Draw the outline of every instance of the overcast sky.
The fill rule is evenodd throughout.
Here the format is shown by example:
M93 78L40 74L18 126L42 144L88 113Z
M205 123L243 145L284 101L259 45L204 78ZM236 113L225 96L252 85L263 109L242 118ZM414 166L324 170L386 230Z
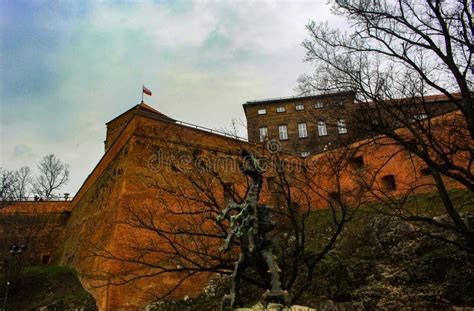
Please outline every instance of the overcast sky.
M219 2L197 1L38 1L0 0L0 54L1 148L0 167L8 169L17 169L25 164L35 168L38 161L46 154L53 153L71 166L71 181L61 192L75 193L102 156L106 122L140 102L141 87L143 83L153 91L153 96L145 99L151 106L176 119L216 129L230 126L232 118L244 119L242 103L251 100L295 95L296 80L301 74L311 72L311 66L303 63L304 53L301 43L308 36L304 26L311 20L327 21L334 26L343 25L331 12L325 0L301 1L231 1Z

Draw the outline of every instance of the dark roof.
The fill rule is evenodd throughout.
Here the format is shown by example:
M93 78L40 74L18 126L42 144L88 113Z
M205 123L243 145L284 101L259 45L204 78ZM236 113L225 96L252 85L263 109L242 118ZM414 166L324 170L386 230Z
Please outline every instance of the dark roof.
M426 103L446 102L450 101L450 98L444 94L436 94L434 95L428 95L421 97L416 97L408 98L410 97L402 98L398 98L387 100L386 99L385 103L395 105L398 107L407 106L411 106ZM376 107L376 103L372 101L366 102L361 102L369 107ZM455 99L461 99L462 97L461 93L451 93L451 96Z
M173 121L174 122L175 120L165 115L154 108L143 102L141 102L141 103L133 107L106 123L106 125L110 124L111 123L122 116L129 113L133 110L133 114L143 114L149 116L155 117L169 121Z
M288 102L299 100L315 99L331 97L353 95L354 93L350 91L345 91L347 92L343 92L331 93L314 95L300 96L295 96L276 98L267 99L251 101L247 101L247 102L243 104L244 108L254 105L263 104L273 103Z

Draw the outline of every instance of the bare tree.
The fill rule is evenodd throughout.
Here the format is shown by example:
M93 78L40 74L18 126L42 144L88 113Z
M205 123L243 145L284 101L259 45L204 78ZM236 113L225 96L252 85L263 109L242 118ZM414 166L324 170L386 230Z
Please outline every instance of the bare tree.
M216 129L220 132L224 133L229 136L237 139L241 139L243 135L241 134L246 131L246 122L239 118L232 118L229 127L225 126L218 129Z
M59 190L63 186L68 183L69 179L69 166L52 154L46 156L42 159L38 165L38 169L40 174L37 178L34 184L34 190L36 194L45 198L48 199L52 198L54 195L54 191Z
M14 171L5 170L1 168L0 169L0 195L1 201L10 201L14 199L15 192L14 190L15 186Z
M463 238L467 248L474 252L474 233L451 199L447 184L451 181L461 184L469 191L474 191L474 180L472 162L474 155L474 115L472 103L474 28L472 22L472 8L469 1L417 1L413 0L403 1L355 1L335 0L333 4L333 12L346 18L352 28L349 34L331 28L326 24L312 22L306 25L311 37L302 44L306 50L306 60L315 64L316 70L314 74L301 76L298 89L303 93L342 91L354 92L359 107L355 122L361 132L372 134L374 144L380 142L380 134L392 139L392 143L401 146L422 162L432 176L437 190L450 220L448 224L424 215L408 218L414 221L422 221L436 227L448 227ZM429 105L429 94L442 93L447 100L447 104L438 111ZM454 107L458 112L443 116L439 116L448 110L446 106Z
M123 265L122 273L109 274L103 286L133 283L145 278L160 276L168 279L175 278L176 282L167 287L164 283L157 292L148 291L156 299L163 299L176 293L186 281L199 280L211 274L231 275L238 255L239 241L233 239L230 253L222 253L219 249L227 238L228 222L217 223L216 218L230 202L241 203L248 189L248 181L239 171L240 153L216 155L204 150L182 150L174 145L159 149L160 168L147 173L131 174L128 179L139 183L144 190L153 191L155 199L151 202L141 197L128 201L124 217L118 225L126 227L127 235L120 242L120 252L102 247L95 243L90 244L91 256ZM305 291L309 289L317 265L334 246L342 230L352 214L363 201L360 188L348 190L342 186L340 177L347 165L344 154L325 155L309 165L301 158L267 153L267 169L265 186L261 196L262 200L272 206L276 229L271 233L281 272L282 287L290 292L292 303L297 302ZM318 231L312 226L319 214L314 212L319 208L329 208L328 218L331 231ZM263 289L268 285L264 279L249 274L244 276L244 280ZM331 182L319 183L323 176L330 177Z
M1 169L0 176L1 180L0 185L0 197L2 201L17 201L26 200L30 194L32 183L32 177L31 170L28 166L24 166L17 170L5 170Z
M24 166L19 169L19 170L15 172L16 187L15 188L15 197L19 200L26 200L29 196L31 189L33 179L32 174L30 167L26 166Z

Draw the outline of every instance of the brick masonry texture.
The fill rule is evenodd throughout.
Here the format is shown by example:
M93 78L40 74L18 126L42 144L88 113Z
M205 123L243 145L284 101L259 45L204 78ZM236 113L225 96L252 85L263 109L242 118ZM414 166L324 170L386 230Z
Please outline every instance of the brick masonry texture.
M243 105L247 121L247 127L249 142L262 143L259 130L266 127L268 134L265 140L277 140L284 151L299 155L303 153L312 154L346 144L365 137L367 133L366 120L362 120L361 106L355 101L354 94L349 92L280 99L274 99L248 102ZM446 102L444 98L439 96L428 96L420 104L414 104L415 100L404 102L403 100L391 101L389 105L395 106L402 111L405 106L414 116L428 113L432 116L443 114L454 109L453 105ZM280 139L279 134L279 128L282 124L287 127L287 139ZM304 124L307 134L302 137L298 130L298 124ZM323 122L326 129L324 133L320 133L318 129L318 122ZM345 131L341 125L339 121L343 121Z
M264 124L269 127L270 138L276 138L278 124L287 123L289 140L282 143L283 148L294 153L284 156L297 165L303 164L314 168L310 178L324 190L325 195L311 198L313 208L326 208L330 194L336 191L331 159L348 155L345 160L352 161L354 157L360 157L358 164L346 165L341 172L342 184L347 193L353 193L360 185L360 180L377 171L371 194L367 194L364 200L370 201L377 191L386 191L387 183L384 177L391 176L397 187L389 192L394 196L402 196L416 185L419 191L432 191L432 177L422 173L423 166L401 147L384 137L377 138L378 143L367 139L319 153L304 159L293 154L312 149L317 150L339 135L334 128L328 127L328 137L317 137L316 125L309 120L313 115L309 113L316 101L321 100L327 108L318 117L327 120L339 118L337 103L341 100L347 109L352 110L350 93L333 97L319 97L268 103L249 103L244 106L248 121L249 143L178 124L147 105L138 105L108 123L104 155L85 181L72 202L33 202L12 204L0 210L0 232L10 231L12 214L42 215L47 219L40 228L45 232L37 235L37 245L31 252L33 261L40 261L44 255L51 256L51 261L73 267L78 271L82 283L96 299L100 310L127 310L142 307L175 286L183 276L183 272L154 275L120 284L120 280L146 275L153 270L131 261L127 262L108 257L108 253L129 259L141 258L137 246L162 248L163 252L146 255L146 260L171 266L177 264L169 254L164 237L159 237L145 230L131 227L129 221L136 215L152 215L159 226L189 226L198 223L212 231L211 223L184 215L173 215L166 211L176 211L178 206L187 205L191 212L203 208L199 203L186 201L161 189L164 185L187 195L194 195L182 173L173 169L172 160L199 157L212 160L219 159L223 162L215 168L224 183L232 184L238 191L245 192L246 182L237 168L242 148L272 157L258 142L258 127ZM171 297L181 298L199 294L206 283L208 275L191 275ZM277 207L279 195L271 189L270 180L276 174L269 168L261 200ZM438 117L433 123L438 124L440 137L449 136L446 124L454 124L459 116L456 111ZM296 123L308 120L309 138L298 140ZM199 245L207 245L209 252L216 253L223 242L203 239ZM216 185L214 191L217 202L224 208L227 201L221 186ZM256 110L267 106L267 116L259 117ZM284 105L286 114L278 114L275 108ZM306 105L303 112L294 110L296 104ZM449 188L459 188L458 184L447 180ZM20 220L20 233L28 222ZM347 130L351 130L351 122L347 117ZM397 130L404 135L409 135L403 128ZM301 173L296 170L294 177Z
M0 207L0 254L1 258L8 258L9 245L14 244L18 245L25 244L28 248L22 257L27 263L34 264L42 264L57 263L59 260L59 251L64 240L65 225L69 217L72 206L69 202L62 201L56 202L13 202ZM3 264L0 268L4 268Z

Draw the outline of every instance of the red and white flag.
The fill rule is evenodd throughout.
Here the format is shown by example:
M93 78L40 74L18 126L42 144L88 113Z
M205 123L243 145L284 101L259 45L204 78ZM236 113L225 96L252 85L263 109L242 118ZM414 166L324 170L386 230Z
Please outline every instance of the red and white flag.
M149 95L147 96L152 96L152 94L151 90L150 90L144 86L143 87L143 93Z

